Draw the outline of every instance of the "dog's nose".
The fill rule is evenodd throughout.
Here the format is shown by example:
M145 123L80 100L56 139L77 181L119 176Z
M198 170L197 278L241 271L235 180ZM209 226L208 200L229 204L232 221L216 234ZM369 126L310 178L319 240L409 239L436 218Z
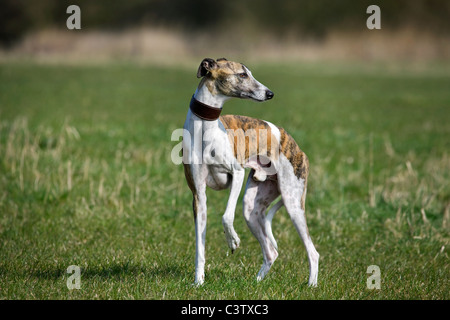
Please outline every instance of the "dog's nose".
M268 90L266 92L266 97L268 100L273 98L274 94L272 91Z

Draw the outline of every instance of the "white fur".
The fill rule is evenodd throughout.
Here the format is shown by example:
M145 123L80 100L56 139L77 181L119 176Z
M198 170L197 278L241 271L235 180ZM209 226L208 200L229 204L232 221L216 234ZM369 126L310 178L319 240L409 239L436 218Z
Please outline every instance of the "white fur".
M264 120L264 122L265 122L270 126L271 130L271 134L275 136L277 140L278 143L280 143L281 139L281 134L279 129L273 123Z

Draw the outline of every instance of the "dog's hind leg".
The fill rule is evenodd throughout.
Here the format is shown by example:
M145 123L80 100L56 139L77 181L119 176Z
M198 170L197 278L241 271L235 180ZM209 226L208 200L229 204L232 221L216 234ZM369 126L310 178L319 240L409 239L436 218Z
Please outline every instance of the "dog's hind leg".
M309 276L309 286L317 286L318 269L319 261L319 254L316 250L309 233L306 221L305 213L306 183L306 179L299 179L293 175L282 176L283 184L280 184L280 189L283 201L287 211L306 249L309 262L310 275Z
M243 201L243 214L248 226L253 234L259 242L263 253L263 263L257 277L258 281L262 280L268 272L278 255L275 241L271 232L271 228L267 230L266 211L268 207L279 195L279 193L276 181L268 180L262 182L260 181L255 181L253 178L255 171L251 169L247 182L246 189ZM277 207L272 213L272 217L277 209Z
M274 204L267 214L264 221L265 223L265 227L266 233L276 250L278 250L278 247L275 239L274 238L272 231L272 221L275 214L283 205L283 200L281 199L276 203Z

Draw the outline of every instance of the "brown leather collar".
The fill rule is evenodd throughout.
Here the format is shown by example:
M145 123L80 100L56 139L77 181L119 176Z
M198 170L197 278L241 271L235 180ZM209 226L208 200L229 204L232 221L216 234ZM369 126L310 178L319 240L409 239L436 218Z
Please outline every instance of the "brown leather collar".
M190 108L193 113L198 117L204 120L213 121L218 119L222 110L222 109L212 107L205 104L196 100L193 95L192 98L190 102Z

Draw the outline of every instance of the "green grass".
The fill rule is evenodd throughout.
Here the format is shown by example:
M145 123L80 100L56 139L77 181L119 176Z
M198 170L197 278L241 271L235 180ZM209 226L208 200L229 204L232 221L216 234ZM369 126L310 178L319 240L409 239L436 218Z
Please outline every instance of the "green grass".
M239 203L234 225L241 239L241 247L231 256L226 244L221 221L229 192L208 191L208 216L206 282L202 288L193 288L195 247L191 194L185 182L182 167L171 164L170 151L178 143L170 140L172 130L182 127L190 98L197 85L196 64L189 70L124 64L97 66L49 66L17 63L0 67L0 299L449 299L450 161L450 73L438 67L415 71L357 66L284 64L251 66L255 76L275 92L274 100L261 104L245 101L229 101L223 113L243 114L268 120L285 128L309 156L311 166L307 202L307 218L311 236L320 254L319 287L312 289L307 286L308 266L304 248L284 208L274 217L273 230L279 246L279 257L266 279L258 284L255 279L263 258L259 245L246 226ZM71 265L81 266L81 290L68 290L66 268ZM368 265L378 265L381 270L381 290L369 290L366 286Z

